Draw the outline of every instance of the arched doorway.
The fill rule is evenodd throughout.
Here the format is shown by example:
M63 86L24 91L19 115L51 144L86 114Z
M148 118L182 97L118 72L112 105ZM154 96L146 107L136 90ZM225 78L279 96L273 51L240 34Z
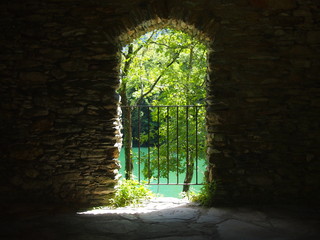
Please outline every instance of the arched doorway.
M139 181L144 180L149 184L155 186L154 191L159 191L162 187L161 193L167 192L168 188L176 187L181 184L184 191L188 191L191 185L197 186L197 190L205 182L204 177L206 162L206 153L205 149L206 141L205 118L207 67L208 42L203 39L199 33L189 34L166 28L150 32L137 39L122 49L122 65L120 73L122 81L119 91L122 98L122 120L124 127L124 149L120 157L122 161L122 174L127 178L136 177ZM153 48L149 46L156 45L173 50L172 56L165 60L161 59L161 48ZM165 36L171 36L164 42L156 42L157 38ZM130 77L129 68L135 68ZM164 55L171 55L167 51ZM151 58L148 54L154 54ZM186 39L176 39L180 37ZM148 78L146 82L143 78Z

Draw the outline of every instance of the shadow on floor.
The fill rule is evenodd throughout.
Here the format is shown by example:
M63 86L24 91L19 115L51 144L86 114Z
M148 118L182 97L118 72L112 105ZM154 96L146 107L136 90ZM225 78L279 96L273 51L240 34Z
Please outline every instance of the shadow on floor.
M156 198L139 208L130 207L118 209L103 208L87 211L70 212L68 208L55 208L47 206L37 207L31 211L32 207L21 206L14 209L1 216L1 226L0 239L14 239L83 240L120 240L124 239L129 240L141 239L182 240L192 239L197 240L209 239L222 240L303 240L315 240L320 239L320 233L319 229L320 224L319 211L314 209L291 207L228 208L204 208L188 202L189 201L170 198Z

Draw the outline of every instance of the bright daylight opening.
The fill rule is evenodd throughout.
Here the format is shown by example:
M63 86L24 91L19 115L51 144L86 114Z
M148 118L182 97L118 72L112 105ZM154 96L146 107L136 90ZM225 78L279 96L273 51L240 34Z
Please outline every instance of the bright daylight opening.
M144 184L159 196L180 198L183 193L197 192L205 181L204 174L206 168L205 145L205 107L207 64L207 49L206 45L198 41L196 37L174 29L162 29L149 32L122 48L121 83L119 91L121 97L123 144L120 156L122 181L127 181L127 185L134 185L138 182ZM122 194L124 199L131 194L127 192Z

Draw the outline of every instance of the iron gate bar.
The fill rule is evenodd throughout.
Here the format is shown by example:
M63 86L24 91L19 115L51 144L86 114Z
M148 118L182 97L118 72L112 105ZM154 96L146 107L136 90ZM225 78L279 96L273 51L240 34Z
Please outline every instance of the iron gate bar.
M196 139L196 184L198 184L198 106L195 107L195 111L196 127L195 125L196 131L195 133L196 137L195 135Z
M158 181L158 184L160 184L160 108L158 105L157 110L158 110L157 115L158 131L158 144L157 148L158 152L157 150L158 156L157 155L158 164L158 179L157 177Z
M148 108L148 159L147 163L148 167L148 184L150 184L151 175L150 172L150 121L151 123L150 118L150 108Z
M141 121L140 112L141 114L140 110L141 110L139 106L138 109L138 179L140 183L141 181L141 148L140 144L141 138L140 140L141 125Z
M167 117L166 115L167 123L167 181L168 185L170 183L169 166L169 107L167 107Z
M189 176L189 120L188 122L189 118L189 108L187 105L186 110L186 176Z
M179 123L179 108L178 106L176 107L177 111L177 124L176 129L177 129L176 133L177 145L177 160L176 158L177 162L177 184L179 184L179 127L178 129Z

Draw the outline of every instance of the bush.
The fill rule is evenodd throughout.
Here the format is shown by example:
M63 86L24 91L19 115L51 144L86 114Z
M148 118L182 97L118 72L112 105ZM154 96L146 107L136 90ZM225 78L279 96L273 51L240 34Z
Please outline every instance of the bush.
M200 205L204 206L209 207L213 205L213 197L215 192L216 186L214 182L210 183L208 183L204 185L199 193L191 192L187 194L189 200L190 200L193 202L198 202Z
M149 199L154 196L154 195L151 190L148 189L145 185L146 184L142 184L135 180L121 180L119 184L117 188L118 188L114 197L110 200L113 207L123 207L125 206L132 205L136 206L142 204L142 202Z

